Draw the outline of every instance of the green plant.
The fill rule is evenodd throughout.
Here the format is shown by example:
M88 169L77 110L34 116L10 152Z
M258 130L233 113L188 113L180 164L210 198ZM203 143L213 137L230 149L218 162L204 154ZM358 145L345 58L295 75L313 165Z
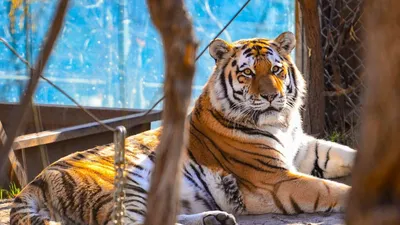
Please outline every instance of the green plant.
M21 190L15 183L11 183L9 186L9 190L8 195L9 198L15 198L21 191Z
M1 188L0 189L0 199L14 198L20 193L21 189L14 183L10 183L9 188L9 190Z
M5 197L7 192L8 191L4 189L0 189L0 201L1 199L5 199Z
M342 134L336 131L333 131L328 137L329 140L333 142L340 142L340 141L342 138Z

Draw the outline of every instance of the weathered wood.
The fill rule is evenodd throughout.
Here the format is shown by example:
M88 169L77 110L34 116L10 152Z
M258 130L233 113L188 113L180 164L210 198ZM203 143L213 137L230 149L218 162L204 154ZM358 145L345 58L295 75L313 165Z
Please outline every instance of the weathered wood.
M362 131L361 146L353 173L353 187L350 198L346 220L348 225L368 225L391 224L400 224L400 175L398 166L400 161L400 66L400 1L396 0L366 0L365 17L367 32L366 38L367 42L367 86L364 96L364 110L362 120Z
M47 144L55 142L63 141L85 136L107 132L109 132L109 130L103 126L96 122L88 123L70 127L63 128L51 131L46 131L24 135L17 138L15 140L12 147L16 150L40 145L41 144ZM102 120L103 123L108 125L112 127L120 126L124 126L128 129L132 127L142 124L149 123L160 119L161 115L161 111L153 111L145 116L141 113L124 116L110 119Z
M305 32L307 51L307 63L302 70L305 75L307 86L308 96L305 102L305 118L304 125L305 131L315 136L323 136L324 134L325 118L324 120L325 112L324 84L322 48L320 28L320 20L318 10L318 0L298 0L301 10L301 14L303 19L302 23L305 28Z
M147 210L147 216L145 222L148 225L175 225L178 202L178 197L182 163L183 147L186 141L185 126L185 121L191 94L191 89L195 68L195 53L197 48L197 44L195 40L191 21L188 14L185 9L183 0L147 0L152 20L160 33L162 38L164 49L164 56L166 63L166 77L164 85L164 91L165 95L163 117L163 130L157 150L156 163L151 181L151 186L148 197Z

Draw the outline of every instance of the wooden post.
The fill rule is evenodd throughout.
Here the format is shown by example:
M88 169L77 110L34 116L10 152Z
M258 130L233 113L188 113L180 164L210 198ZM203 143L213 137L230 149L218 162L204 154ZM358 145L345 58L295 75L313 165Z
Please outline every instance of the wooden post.
M317 136L324 136L325 117L324 119L325 111L324 86L323 61L322 46L321 39L320 20L318 12L318 0L298 0L301 10L301 14L303 19L302 23L305 28L307 58L306 60L307 64L302 68L306 78L308 95L305 106L306 111L304 116L306 120L304 122L304 130L308 133Z
M366 71L367 77L367 87L364 96L364 111L362 119L362 132L361 145L353 174L353 186L347 211L346 220L348 225L368 225L391 224L400 224L400 175L399 171L400 153L400 48L400 0L366 0L365 19L367 31L366 37L367 43L367 67Z
M159 31L163 40L164 52L164 56L166 63L164 90L165 95L163 117L163 129L159 145L156 150L156 164L152 175L151 186L148 197L147 210L146 225L171 225L175 224L177 210L180 179L180 172L182 161L182 146L186 143L185 124L185 120L190 99L192 82L195 69L195 54L197 46L194 36L191 22L185 9L183 0L147 0L149 9L153 22Z

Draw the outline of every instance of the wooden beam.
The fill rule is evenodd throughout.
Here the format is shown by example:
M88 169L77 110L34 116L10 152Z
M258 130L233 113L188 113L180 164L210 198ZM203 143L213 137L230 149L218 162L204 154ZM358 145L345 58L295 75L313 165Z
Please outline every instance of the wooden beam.
M100 133L104 132L108 132L108 129L96 122L88 123L59 129L51 131L46 131L20 136L16 138L12 146L16 150L46 144L63 141L79 137L91 135ZM143 113L141 113L119 117L105 120L102 120L102 123L109 125L110 127L123 126L129 129L129 128L137 126L141 124L148 123L159 120L161 117L161 111L153 111L144 116Z
M165 95L163 117L163 131L160 139L160 143L156 150L157 154L155 167L152 175L147 204L147 214L145 222L146 225L171 225L175 224L177 211L182 162L183 148L186 141L185 126L185 121L190 100L193 79L195 68L195 55L197 47L191 21L185 8L183 0L148 0L149 11L153 22L160 33L162 38L164 49L164 58L166 62L166 77L164 85L164 91Z
M353 172L353 186L348 207L346 221L348 225L365 225L400 224L400 175L399 171L400 153L400 48L400 0L366 0L365 7L366 37L367 62L366 67L367 85L364 96L364 110L361 122L362 126L361 145Z
M305 103L306 117L304 124L305 131L315 136L319 136L320 137L324 135L325 117L324 79L323 68L323 57L320 24L320 19L318 11L318 0L298 0L301 10L301 14L303 19L302 23L305 28L305 33L307 50L307 63L303 68L307 84L307 98Z

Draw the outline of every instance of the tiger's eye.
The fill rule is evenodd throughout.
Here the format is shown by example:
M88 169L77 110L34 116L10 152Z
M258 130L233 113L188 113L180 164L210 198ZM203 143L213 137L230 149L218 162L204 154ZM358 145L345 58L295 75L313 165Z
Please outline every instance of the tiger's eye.
M245 69L244 72L244 74L249 75L253 74L251 73L253 72L249 69Z
M277 66L273 66L272 71L274 73L276 73L281 69Z

